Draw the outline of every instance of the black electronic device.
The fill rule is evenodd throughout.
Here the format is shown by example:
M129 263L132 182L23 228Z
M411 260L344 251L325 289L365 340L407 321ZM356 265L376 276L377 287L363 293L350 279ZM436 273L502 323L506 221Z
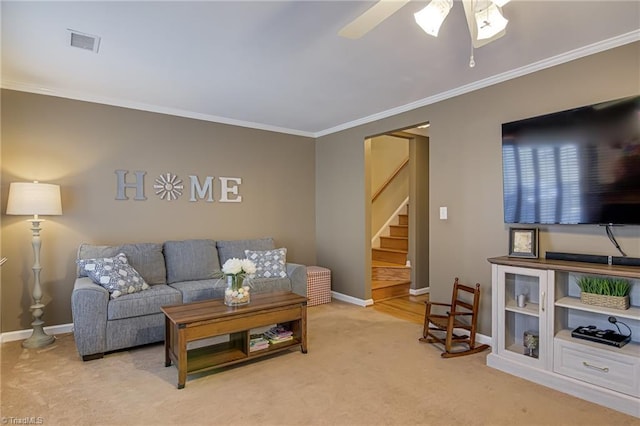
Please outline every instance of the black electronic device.
M546 259L554 260L558 260L590 263L607 264L609 263L609 256L599 255L579 254L569 253L555 252L551 252L547 251L545 255Z
M558 260L579 262L603 264L631 266L640 266L640 258L634 257L611 256L599 255L579 254L573 253L553 252L547 251L545 254L545 258L551 260Z
M613 265L634 266L640 266L640 258L632 257L630 257L612 256L612 263Z
M634 96L502 124L504 223L525 224L599 224L640 225L640 203L634 202L640 195L640 127L637 122L640 111L640 96Z
M592 325L587 326L579 326L571 332L572 337L591 341L621 348L631 340L631 335L625 336L613 330L601 330Z

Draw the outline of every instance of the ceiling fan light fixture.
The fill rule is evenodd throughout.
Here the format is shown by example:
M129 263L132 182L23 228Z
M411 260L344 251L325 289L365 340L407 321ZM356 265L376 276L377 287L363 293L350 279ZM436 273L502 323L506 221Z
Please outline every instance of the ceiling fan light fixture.
M420 11L415 13L414 16L416 23L428 34L437 37L441 26L447 16L453 5L453 0L432 0L425 8Z
M508 23L508 20L504 18L499 8L495 3L491 3L488 7L475 13L475 17L477 28L477 40L482 40L491 38L505 29Z

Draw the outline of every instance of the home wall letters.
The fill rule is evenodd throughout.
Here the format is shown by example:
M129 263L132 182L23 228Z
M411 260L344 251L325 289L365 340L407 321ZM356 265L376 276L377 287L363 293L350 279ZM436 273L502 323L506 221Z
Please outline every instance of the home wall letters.
M145 171L136 171L132 173L134 177L126 178L130 171L124 170L116 170L116 200L129 200L128 194L135 190L134 201L143 201L147 199L145 195ZM179 199L183 195L184 189L183 181L177 175L170 173L163 173L156 178L153 187L155 195L162 200L171 201ZM202 200L209 202L214 202L214 176L206 176L202 183L197 175L189 175L189 202L195 202ZM242 183L242 178L236 177L218 177L219 187L219 202L232 203L242 202L242 197L239 193L239 187Z

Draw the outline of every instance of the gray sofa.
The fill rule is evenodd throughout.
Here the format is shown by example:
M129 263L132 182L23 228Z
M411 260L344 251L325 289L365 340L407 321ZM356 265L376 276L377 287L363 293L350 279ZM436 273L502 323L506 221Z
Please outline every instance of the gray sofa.
M228 258L245 258L245 250L273 250L275 246L272 238L250 240L216 241L207 239L176 241L168 241L162 244L155 243L126 244L118 246L100 246L83 244L79 247L77 259L89 259L111 257L124 252L130 265L144 278L151 288L135 293L122 295L113 299L105 288L97 284L79 268L71 298L75 340L78 351L83 360L100 358L107 352L164 340L164 316L160 309L163 306L223 297L226 286L224 280L218 279L221 267ZM286 277L252 279L252 292L257 293L278 290L289 290L306 297L307 286L306 267L298 264L286 263Z

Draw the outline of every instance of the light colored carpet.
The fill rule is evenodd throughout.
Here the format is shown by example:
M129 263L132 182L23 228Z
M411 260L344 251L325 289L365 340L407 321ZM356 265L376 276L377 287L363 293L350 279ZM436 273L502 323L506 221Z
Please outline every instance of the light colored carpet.
M309 308L309 354L293 351L229 368L189 377L185 389L176 389L177 371L174 366L164 367L163 345L159 344L111 354L100 360L82 362L76 352L72 334L61 335L53 345L40 350L21 349L20 342L4 343L1 349L1 414L3 423L11 423L11 418L40 417L45 425L143 425L174 424L205 425L514 425L639 425L640 420L500 372L485 366L486 352L456 359L443 360L435 346L418 342L422 327L376 311L339 302Z

